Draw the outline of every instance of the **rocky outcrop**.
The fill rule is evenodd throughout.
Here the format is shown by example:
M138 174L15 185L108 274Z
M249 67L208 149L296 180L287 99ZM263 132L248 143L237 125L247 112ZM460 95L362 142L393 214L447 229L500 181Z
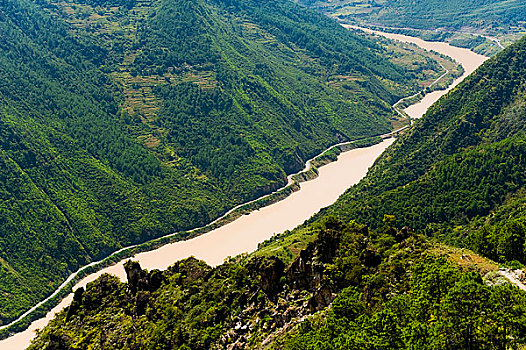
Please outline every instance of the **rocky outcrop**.
M144 291L139 291L135 296L135 314L138 316L144 315L146 311L146 309L150 301L150 292Z
M292 288L299 289L304 289L312 292L316 290L322 280L325 268L325 264L331 262L336 254L340 240L338 235L331 230L325 230L320 232L317 240L309 244L306 249L302 250L299 255L288 268L286 272L286 278L287 282Z
M74 294L73 299L70 305L67 313L66 318L68 320L77 313L78 310L82 304L84 291L85 291L83 287L81 287L76 290L75 290Z
M52 334L51 333L48 345L45 350L65 350L71 348L66 344L70 343L70 339L66 336L62 335L63 336Z
M375 244L375 234L369 234L369 228L352 223L347 225L335 220L327 220L313 230L317 237L302 250L287 268L278 256L244 256L233 259L213 268L202 261L192 258L176 262L164 272L143 270L137 262L128 261L124 266L128 280L127 284L120 282L117 277L106 275L88 285L86 291L77 290L67 317L78 323L87 322L86 315L97 308L111 310L123 310L129 325L162 320L168 324L174 320L172 327L187 327L196 339L213 327L219 332L212 344L199 344L198 349L254 349L260 344L271 344L273 338L280 337L314 313L327 310L341 291L348 287L359 287L362 276L377 272L384 253L381 244ZM374 303L378 295L388 295L390 282L382 276L368 283L359 297L366 303ZM410 235L410 230L406 229L397 232L392 228L393 237L404 237ZM177 345L195 341L187 339L179 339ZM388 243L395 244L392 237L383 237ZM392 270L389 277L397 278L397 271ZM342 304L337 302L332 310L337 310ZM403 249L408 240L397 245ZM53 339L58 345L61 339ZM105 315L111 318L111 311ZM116 317L117 323L122 321Z
M161 285L164 279L162 272L158 270L153 270L150 272L143 270L138 262L133 261L129 260L124 265L125 270L128 282L128 287L131 293L135 294L139 291L154 291L158 289Z
M211 275L213 269L203 261L199 260L194 257L192 257L179 261L169 267L169 272L173 275L177 275L177 283L182 284L187 284L202 278L206 278Z
M104 274L94 281L87 284L86 290L82 287L81 287L74 291L73 299L71 303L67 308L66 320L69 320L78 314L80 309L95 310L106 306L105 301L109 299L108 296L111 296L122 284L117 277L108 274Z
M320 232L318 238L315 242L316 253L318 260L322 263L330 263L335 256L340 244L340 238L338 233L340 229L336 231L328 229Z
M149 272L147 270L143 270L138 262L129 260L124 265L125 270L128 282L128 289L133 296L133 300L135 305L134 311L137 316L144 315L149 304L150 303L151 293L160 288L165 279L163 273L158 270L153 270Z
M333 292L331 287L328 282L324 281L314 292L312 296L309 300L307 304L307 308L310 313L313 313L322 309L330 305L336 296Z
M365 249L364 249L360 255L360 260L364 266L369 267L374 267L378 266L381 262L381 257L376 249L367 248Z
M259 270L260 278L260 286L262 290L266 293L269 298L274 299L276 295L280 292L282 288L281 279L284 275L285 264L277 257L273 257L264 260L260 262Z
M302 250L297 258L292 263L286 271L286 279L291 288L296 289L304 289L312 292L321 279L324 267L320 264L314 261L315 249L314 245L309 245L306 249Z
M246 304L242 311L231 321L229 329L218 342L219 348L232 349L252 349L249 339L254 336L254 332L285 329L299 322L307 315L329 306L336 296L335 289L324 274L327 263L331 263L336 254L340 243L340 238L337 233L340 227L332 227L328 222L329 229L320 231L317 239L300 252L298 257L285 269L285 264L277 257L253 258L246 266L247 271L251 278L258 280L257 287L246 300Z
M129 260L124 264L124 268L126 273L128 283L128 287L132 294L135 294L139 289L143 289L148 283L147 276L147 272L141 268L139 262Z
M396 241L399 243L403 241L409 237L412 233L412 231L406 226L404 226L401 230L397 231L396 235L395 236Z

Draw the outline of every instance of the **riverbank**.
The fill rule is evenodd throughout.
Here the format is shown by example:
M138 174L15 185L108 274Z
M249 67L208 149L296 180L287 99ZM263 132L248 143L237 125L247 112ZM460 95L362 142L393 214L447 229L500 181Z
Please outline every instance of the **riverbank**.
M192 255L207 262L211 265L219 265L226 257L257 249L258 243L267 239L277 233L296 227L323 207L331 204L349 187L363 178L374 161L386 148L394 142L394 138L386 138L379 144L365 148L358 148L341 154L337 162L333 162L319 169L319 176L315 179L302 184L302 190L294 192L284 200L275 203L255 211L221 227L200 235L192 239L166 244L155 250L135 254L131 258L138 261L145 269L165 269L176 261ZM34 335L35 330L44 326L53 318L54 314L62 309L70 303L72 299L71 293L42 318L35 321L25 330L1 341L0 348L25 348ZM87 276L73 285L74 289L82 287L105 273L113 274L125 280L123 265L126 259Z
M403 34L413 37L417 37L427 41L445 42L455 47L468 49L478 54L491 57L501 51L504 47L499 39L480 32L465 30L449 30L444 28L430 29L424 29L384 26L367 24L363 23L364 27L388 33Z

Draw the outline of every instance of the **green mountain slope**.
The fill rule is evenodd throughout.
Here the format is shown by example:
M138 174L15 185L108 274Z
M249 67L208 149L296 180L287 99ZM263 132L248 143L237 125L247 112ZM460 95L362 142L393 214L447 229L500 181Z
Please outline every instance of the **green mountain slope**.
M208 349L212 348L327 349L492 349L522 348L526 342L526 293L500 277L498 264L466 249L450 247L428 239L421 232L439 236L445 232L452 237L471 229L470 244L481 253L501 261L524 260L526 229L524 213L525 140L524 95L526 38L489 61L434 106L419 122L379 159L365 179L310 223L261 244L259 250L247 257L238 257L213 269L192 258L176 263L166 271L142 271L136 262L126 264L128 283L124 284L107 275L75 293L75 302L54 319L35 340L31 349L87 349L97 346L113 349L156 348ZM406 226L398 230L394 212L398 217L399 226L408 224L416 228L416 232ZM368 225L355 223L355 216Z
M430 234L439 231L443 237L457 242L462 240L485 224L492 224L508 218L512 220L523 217L524 180L526 176L526 165L524 159L526 140L525 98L524 94L526 70L526 40L523 39L485 64L456 89L437 102L419 123L393 147L380 158L364 181L347 192L328 212L374 224L386 214L394 215L412 227L429 230ZM503 256L502 260L513 259Z
M345 349L352 348L391 349L430 348L464 349L479 348L496 349L524 344L526 332L524 325L526 294L508 283L492 287L483 283L481 274L496 269L496 265L464 250L463 255L477 261L465 266L472 271L467 272L455 262L443 256L423 237L405 229L397 230L388 226L374 232L353 222L345 224L334 219L329 219L311 229L310 234L318 236L286 267L281 259L274 257L251 257L241 262L231 261L214 268L192 258L177 262L164 272L140 270L139 263L126 263L127 284L107 274L76 292L73 303L53 320L34 341L30 349L89 349L95 347L110 349L250 349L261 348L284 349ZM277 242L277 247L283 248L283 242Z
M389 131L394 113L390 106L399 96L415 89L429 65L433 74L440 74L440 65L428 59L420 71L411 71L384 58L385 48L342 29L337 23L285 1L268 2L159 0L153 1L46 1L7 0L0 3L0 194L0 322L8 322L53 291L71 272L124 246L208 223L235 205L276 189L286 183L286 174L301 169L304 161L335 142L371 136Z

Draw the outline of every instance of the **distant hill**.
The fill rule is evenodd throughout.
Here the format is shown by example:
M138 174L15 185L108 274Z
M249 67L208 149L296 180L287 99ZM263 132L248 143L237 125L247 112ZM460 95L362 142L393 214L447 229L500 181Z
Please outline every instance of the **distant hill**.
M10 321L54 290L75 269L127 245L208 223L237 204L270 192L286 183L286 175L302 168L304 161L333 143L376 135L391 130L392 103L402 95L415 90L419 73L391 63L385 56L385 48L345 30L328 18L283 0L260 2L248 0L224 1L157 0L153 1L79 0L62 2L48 1L7 0L0 3L0 299L0 322ZM428 61L427 66L439 75L440 65Z
M429 0L414 1L408 0L382 0L372 1L366 0L350 1L298 0L299 3L312 7L318 8L341 18L354 19L366 19L369 23L395 27L407 27L421 29L450 28L459 29L463 27L468 27L491 30L520 25L526 17L526 5L520 0L445 0L441 1Z
M472 49L479 53L490 56L500 51L502 46L506 46L519 39L525 33L526 5L523 0L422 0L418 1L402 0L342 0L336 1L318 0L296 0L299 4L316 9L341 21L366 26L372 26L384 30L397 32L421 37L427 40L440 41L447 41L453 45Z

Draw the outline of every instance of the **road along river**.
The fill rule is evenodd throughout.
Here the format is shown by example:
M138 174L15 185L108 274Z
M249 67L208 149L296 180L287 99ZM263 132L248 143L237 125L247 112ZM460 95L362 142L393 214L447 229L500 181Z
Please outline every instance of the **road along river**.
M296 227L322 208L331 204L349 187L359 182L366 174L368 169L385 149L395 141L391 137L374 146L356 149L340 154L337 161L319 168L319 177L301 184L301 190L293 193L283 200L245 215L230 223L190 240L168 244L152 251L137 254L131 259L139 261L143 268L152 269L164 269L176 261L193 255L211 265L218 265L227 257L255 250L258 244L277 233ZM453 87L457 84L488 58L467 50L453 47L448 44L437 42L430 42L404 35L376 32L373 33L404 42L410 42L429 50L433 50L451 57L464 66L466 73L455 81ZM37 329L42 328L61 310L72 301L71 293L42 318L32 322L29 328L10 337L0 341L0 349L23 349L28 346ZM419 118L424 114L428 107L448 91L437 91L429 94L420 102L404 110L413 118ZM114 265L101 270L84 278L73 287L74 290L94 280L104 273L111 273L125 280L123 265L124 260Z

